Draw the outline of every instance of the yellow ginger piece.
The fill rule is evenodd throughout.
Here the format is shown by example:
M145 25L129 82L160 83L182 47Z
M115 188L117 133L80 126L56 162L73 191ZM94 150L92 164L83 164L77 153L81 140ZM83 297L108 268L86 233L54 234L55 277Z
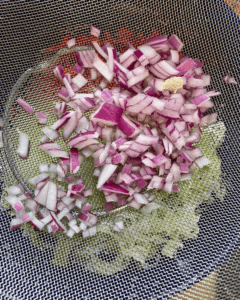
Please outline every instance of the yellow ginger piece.
M168 90L172 92L176 93L179 88L183 88L183 81L181 77L173 77L171 78L166 80L162 83L161 87L162 91L163 89Z

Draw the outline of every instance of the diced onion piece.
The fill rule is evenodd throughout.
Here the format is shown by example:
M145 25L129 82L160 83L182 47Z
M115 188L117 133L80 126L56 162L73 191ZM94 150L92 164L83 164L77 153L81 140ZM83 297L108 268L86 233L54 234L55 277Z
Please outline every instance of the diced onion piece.
M225 77L222 79L227 83L237 85L237 84L236 80L232 77L231 78L229 73L227 73Z
M117 169L117 165L109 164L105 164L100 175L98 179L97 188L100 189L104 183L108 180L115 171Z
M75 38L68 40L67 43L66 43L68 48L72 48L70 47L75 46Z
M20 104L29 114L32 114L35 110L27 103L22 99L20 97L17 101L19 105Z
M210 164L212 162L206 157L203 156L195 160L195 162L199 168L202 168L206 165Z
M96 56L94 59L93 64L94 67L109 81L107 82L112 82L113 78L113 73L109 68L100 58Z
M19 135L19 143L17 151L20 158L25 159L27 159L29 154L29 148L30 144L28 135L25 133L20 132Z
M88 80L84 78L81 74L78 74L78 75L72 78L72 82L77 86L78 90L80 89L88 83Z
M100 29L97 27L93 25L91 25L91 34L97 37L101 36L100 35Z

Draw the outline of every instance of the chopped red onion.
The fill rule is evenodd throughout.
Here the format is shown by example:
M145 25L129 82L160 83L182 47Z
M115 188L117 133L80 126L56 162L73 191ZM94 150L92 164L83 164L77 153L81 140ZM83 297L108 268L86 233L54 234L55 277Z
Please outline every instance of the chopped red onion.
M30 213L27 213L21 218L22 222L26 222L25 223L29 222L34 218L34 214L32 212L28 212Z
M31 114L35 111L30 105L26 103L23 99L19 98L19 99L15 101L19 103L17 104L19 104L30 114Z
M72 87L66 77L63 78L63 82L65 85L65 87L67 91L70 98L74 96L75 96L75 92L74 92Z
M100 189L104 183L108 180L115 171L117 169L117 165L107 164L106 163L103 167L102 171L98 179L98 181L97 188Z
M206 157L203 156L195 160L195 162L199 168L205 167L204 166L209 164L211 163L209 159Z
M21 227L22 223L22 220L18 219L14 218L16 219L12 219L10 225L10 229L13 230Z
M189 59L188 59L181 63L176 69L178 71L179 71L178 77L179 76L181 76L193 69L195 66L196 68L196 63L191 58Z
M74 67L74 71L79 74L72 78L69 72L65 74L62 66L58 65L54 70L54 74L64 86L59 90L59 96L64 102L55 104L54 112L59 118L52 126L43 128L44 136L40 139L42 143L39 148L53 157L59 157L59 163L45 164L39 165L40 175L30 178L29 182L35 186L34 199L24 194L20 187L11 187L7 190L12 195L6 199L15 209L17 218L12 221L11 229L19 228L23 222L28 222L41 231L46 224L48 232L55 232L59 229L71 238L82 231L84 238L96 234L97 217L90 212L91 208L85 197L92 195L92 189L86 189L83 180L75 175L67 176L68 172L76 175L85 157L93 156L95 169L92 175L98 177L97 188L103 191L106 201L104 205L107 212L114 208L113 201L119 206L127 204L147 214L160 207L154 202L155 196L140 193L145 186L148 190L161 189L168 193L177 192L179 181L190 180L195 167L201 168L211 163L194 144L200 141L202 131L200 126L213 124L217 118L217 113L203 115L214 106L209 98L220 94L213 90L208 92L205 87L210 86L210 75L203 73L202 65L198 59L192 59L186 56L179 60L179 53L184 45L176 35L169 37L164 35L148 39L146 45L139 46L137 50L131 46L118 57L117 52L109 43L101 47L93 40L94 50L80 51L76 53L77 63ZM100 77L104 77L93 93L85 94L80 90L89 82L81 75L85 68L90 68L91 81ZM183 85L176 93L161 88L164 80L176 77L182 77ZM47 141L58 139L60 127L63 127L63 139L68 140L74 131L78 133L66 143L70 148L70 156L57 143ZM81 221L80 227L70 211L75 207L81 210L79 217ZM37 113L38 124L47 124L47 113ZM122 220L113 225L113 231L120 232L125 228ZM68 183L67 193L60 185L48 180L56 179ZM34 110L21 99L16 100L31 114ZM98 38L100 30L92 24L90 33ZM83 114L91 109L95 110L90 117L90 122ZM114 82L120 86L108 90L108 82ZM235 80L227 74L225 81L236 84ZM34 215L40 206L47 209L38 211L41 222ZM69 221L67 229L60 220L66 217ZM24 144L24 158L27 157L28 142ZM66 42L68 47L75 45L75 39ZM66 112L66 103L73 110ZM22 200L24 204L30 213L26 213ZM114 173L119 166L119 173ZM106 61L99 59L98 54ZM103 144L99 142L98 137L102 140ZM80 149L83 155L78 154Z
M197 106L202 106L205 102L206 101L210 100L210 99L207 95L203 94L201 94L196 97L192 99L193 104L195 104Z
M93 62L93 65L103 76L104 77L109 81L107 82L112 82L113 78L113 73L109 68L101 59L96 56Z
M113 73L114 73L114 59L115 49L110 48L112 47L107 47L108 61L107 63L110 71Z
M107 142L111 142L113 133L113 128L105 127L104 127L101 132L101 137L102 141Z
M67 232L66 235L70 238L72 238L74 236L75 232L75 229L74 231L71 227Z
M77 64L75 64L74 69L75 72L81 74L85 73L84 72L84 71L83 67Z
M19 201L15 203L12 205L13 209L17 212L21 212L20 211L24 210L24 208L23 204Z
M81 74L78 74L78 75L72 78L72 82L77 86L78 90L80 89L88 83L88 80L84 78Z
M67 43L66 43L68 48L71 48L73 46L75 46L76 41L75 43L75 38L68 40Z
M123 112L123 109L109 103L103 103L97 111L91 115L91 120L95 122L104 122L105 125L116 125L118 124Z
M43 133L51 140L53 141L57 139L58 139L59 135L60 134L56 131L48 127L43 127L45 128L42 128Z
M38 112L36 116L37 119L47 119L47 113L39 112Z
M17 151L20 158L25 159L27 159L29 154L29 138L27 134L20 132L19 135L19 143Z
M48 142L50 143L44 143L40 145L38 145L39 148L53 157L57 157L68 158L69 156L59 145L53 142Z
M90 33L95 36L98 37L100 36L100 29L93 25L91 25L91 32Z
M38 208L38 204L35 200L31 199L27 199L25 203L25 207L29 210L33 212L36 212Z
M227 73L225 77L222 79L227 83L237 85L237 84L236 80L232 77L231 78L229 73Z
M64 87L62 87L59 92L58 94L60 98L66 102L69 102L70 100L69 94L66 88Z
M61 221L59 220L54 212L50 212L50 214L54 221L57 225L60 230L64 232L68 231L67 230L67 229Z
M183 44L178 37L174 34L168 39L170 40L168 40L170 44L174 49L175 50L179 52L181 51L184 45Z
M7 192L11 195L17 195L22 194L23 191L22 190L19 186L11 186L7 188L6 187Z
M56 67L53 72L54 72L54 75L58 78L61 83L63 83L63 79L65 76L63 68L61 65L60 65L56 66Z
M139 46L138 48L145 56L148 60L150 64L156 64L161 58L161 57L151 46L147 45L142 45L144 46Z

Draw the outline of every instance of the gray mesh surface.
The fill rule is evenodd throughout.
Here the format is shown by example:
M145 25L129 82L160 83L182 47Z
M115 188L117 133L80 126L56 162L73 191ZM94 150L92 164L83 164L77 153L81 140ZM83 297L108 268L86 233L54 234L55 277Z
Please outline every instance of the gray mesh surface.
M50 162L51 158L39 150L31 151L28 161L21 161L16 154L18 131L27 132L31 142L31 149L35 149L41 134L41 127L36 125L36 121L13 102L19 97L26 98L28 103L38 111L51 112L59 99L57 95L60 86L54 78L52 70L60 61L66 69L74 64L74 55L64 55L66 48L56 55L65 36L79 37L81 35L89 36L89 28L92 23L101 28L102 39L113 43L119 51L123 50L127 42L136 41L148 37L155 28L162 34L177 34L185 44L184 53L190 57L198 58L205 63L204 73L211 74L212 81L210 88L214 88L223 94L213 99L220 121L224 122L227 130L225 140L218 153L222 161L222 169L227 185L227 192L223 203L218 200L206 206L199 223L200 231L198 238L184 243L184 248L172 259L165 258L158 252L143 268L139 268L133 260L125 261L120 258L113 266L118 272L111 275L99 275L96 271L97 257L101 249L108 251L110 261L117 253L117 245L106 235L94 253L88 253L90 246L76 243L73 248L78 248L85 255L78 258L72 254L63 238L58 238L42 233L35 242L27 229L10 232L9 227L11 211L4 208L0 211L0 297L8 299L72 299L76 300L109 299L166 299L198 282L222 264L236 246L240 232L239 185L239 86L228 85L222 80L228 71L239 83L239 18L220 0L188 0L110 1L67 1L62 2L58 1L1 1L0 11L1 47L1 109L6 111L5 153L2 148L0 160L2 175L0 179L3 192L5 187L19 182L24 183L27 178L38 174L38 163ZM239 280L235 285L227 280L237 269L229 268L229 264L225 263L218 272L218 299L229 299L226 297L239 297ZM54 252L58 248L65 253L65 261L61 255L59 266L53 264ZM91 185L91 171L87 162L81 173ZM141 236L141 225L128 237L133 240ZM95 200L101 209L102 200L100 193ZM82 46L89 40L81 36ZM90 91L94 86L91 82L86 89ZM53 124L54 117L48 119L48 124ZM65 148L64 142L58 140L59 144ZM201 289L196 299L201 299ZM73 48L70 52L75 52L78 48ZM208 299L215 299L210 295ZM187 299L193 296L188 294Z

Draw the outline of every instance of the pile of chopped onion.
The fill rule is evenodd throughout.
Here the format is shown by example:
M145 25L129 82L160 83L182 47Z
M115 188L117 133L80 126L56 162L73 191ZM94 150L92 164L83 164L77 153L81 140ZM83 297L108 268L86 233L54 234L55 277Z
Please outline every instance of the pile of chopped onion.
M49 233L54 233L59 230L65 233L70 238L81 232L84 238L96 235L98 218L91 211L91 205L86 198L93 194L91 189L86 188L83 179L76 175L85 157L93 156L95 169L93 175L98 178L97 188L104 193L106 201L104 205L106 211L127 205L148 214L159 207L154 201L155 196L148 191L160 189L168 193L178 192L178 182L191 180L193 170L210 164L209 159L203 156L200 148L193 146L201 140L201 126L216 123L218 113L204 114L214 106L210 98L221 94L213 90L207 91L206 87L210 85L210 75L204 74L200 60L185 56L180 59L180 52L184 45L176 35L169 37L164 35L148 39L146 44L135 48L129 45L128 50L120 55L110 44L101 47L96 41L92 42L94 50L76 52L76 64L74 69L77 74L73 79L69 73L65 74L62 66L58 65L53 71L62 86L58 95L64 102L55 104L54 112L58 119L54 124L42 128L43 134L39 148L51 156L60 158L58 163L39 165L39 175L29 179L29 183L35 186L35 194L32 200L30 193L25 195L20 185L9 187L7 200L16 212L16 218L11 221L11 229L19 228L22 223L29 223L41 230L46 226ZM92 81L102 76L102 81L93 93L87 94L80 92L89 81L83 76L84 68L89 68ZM29 140L26 134L20 133L18 152L21 158L27 158L29 151ZM60 135L59 128L63 128L62 137L70 148L69 154L56 143ZM16 101L31 115L35 110L20 98ZM37 113L38 124L47 125L47 113ZM117 232L124 230L124 223L119 219L112 229ZM91 34L98 37L101 31L95 26L91 26ZM69 187L65 191L57 181L66 181ZM73 38L67 44L67 48L76 45ZM89 119L83 114L90 110L94 110ZM118 86L108 89L108 84L114 82ZM79 213L77 219L72 213L73 209ZM65 112L68 105L72 110Z

